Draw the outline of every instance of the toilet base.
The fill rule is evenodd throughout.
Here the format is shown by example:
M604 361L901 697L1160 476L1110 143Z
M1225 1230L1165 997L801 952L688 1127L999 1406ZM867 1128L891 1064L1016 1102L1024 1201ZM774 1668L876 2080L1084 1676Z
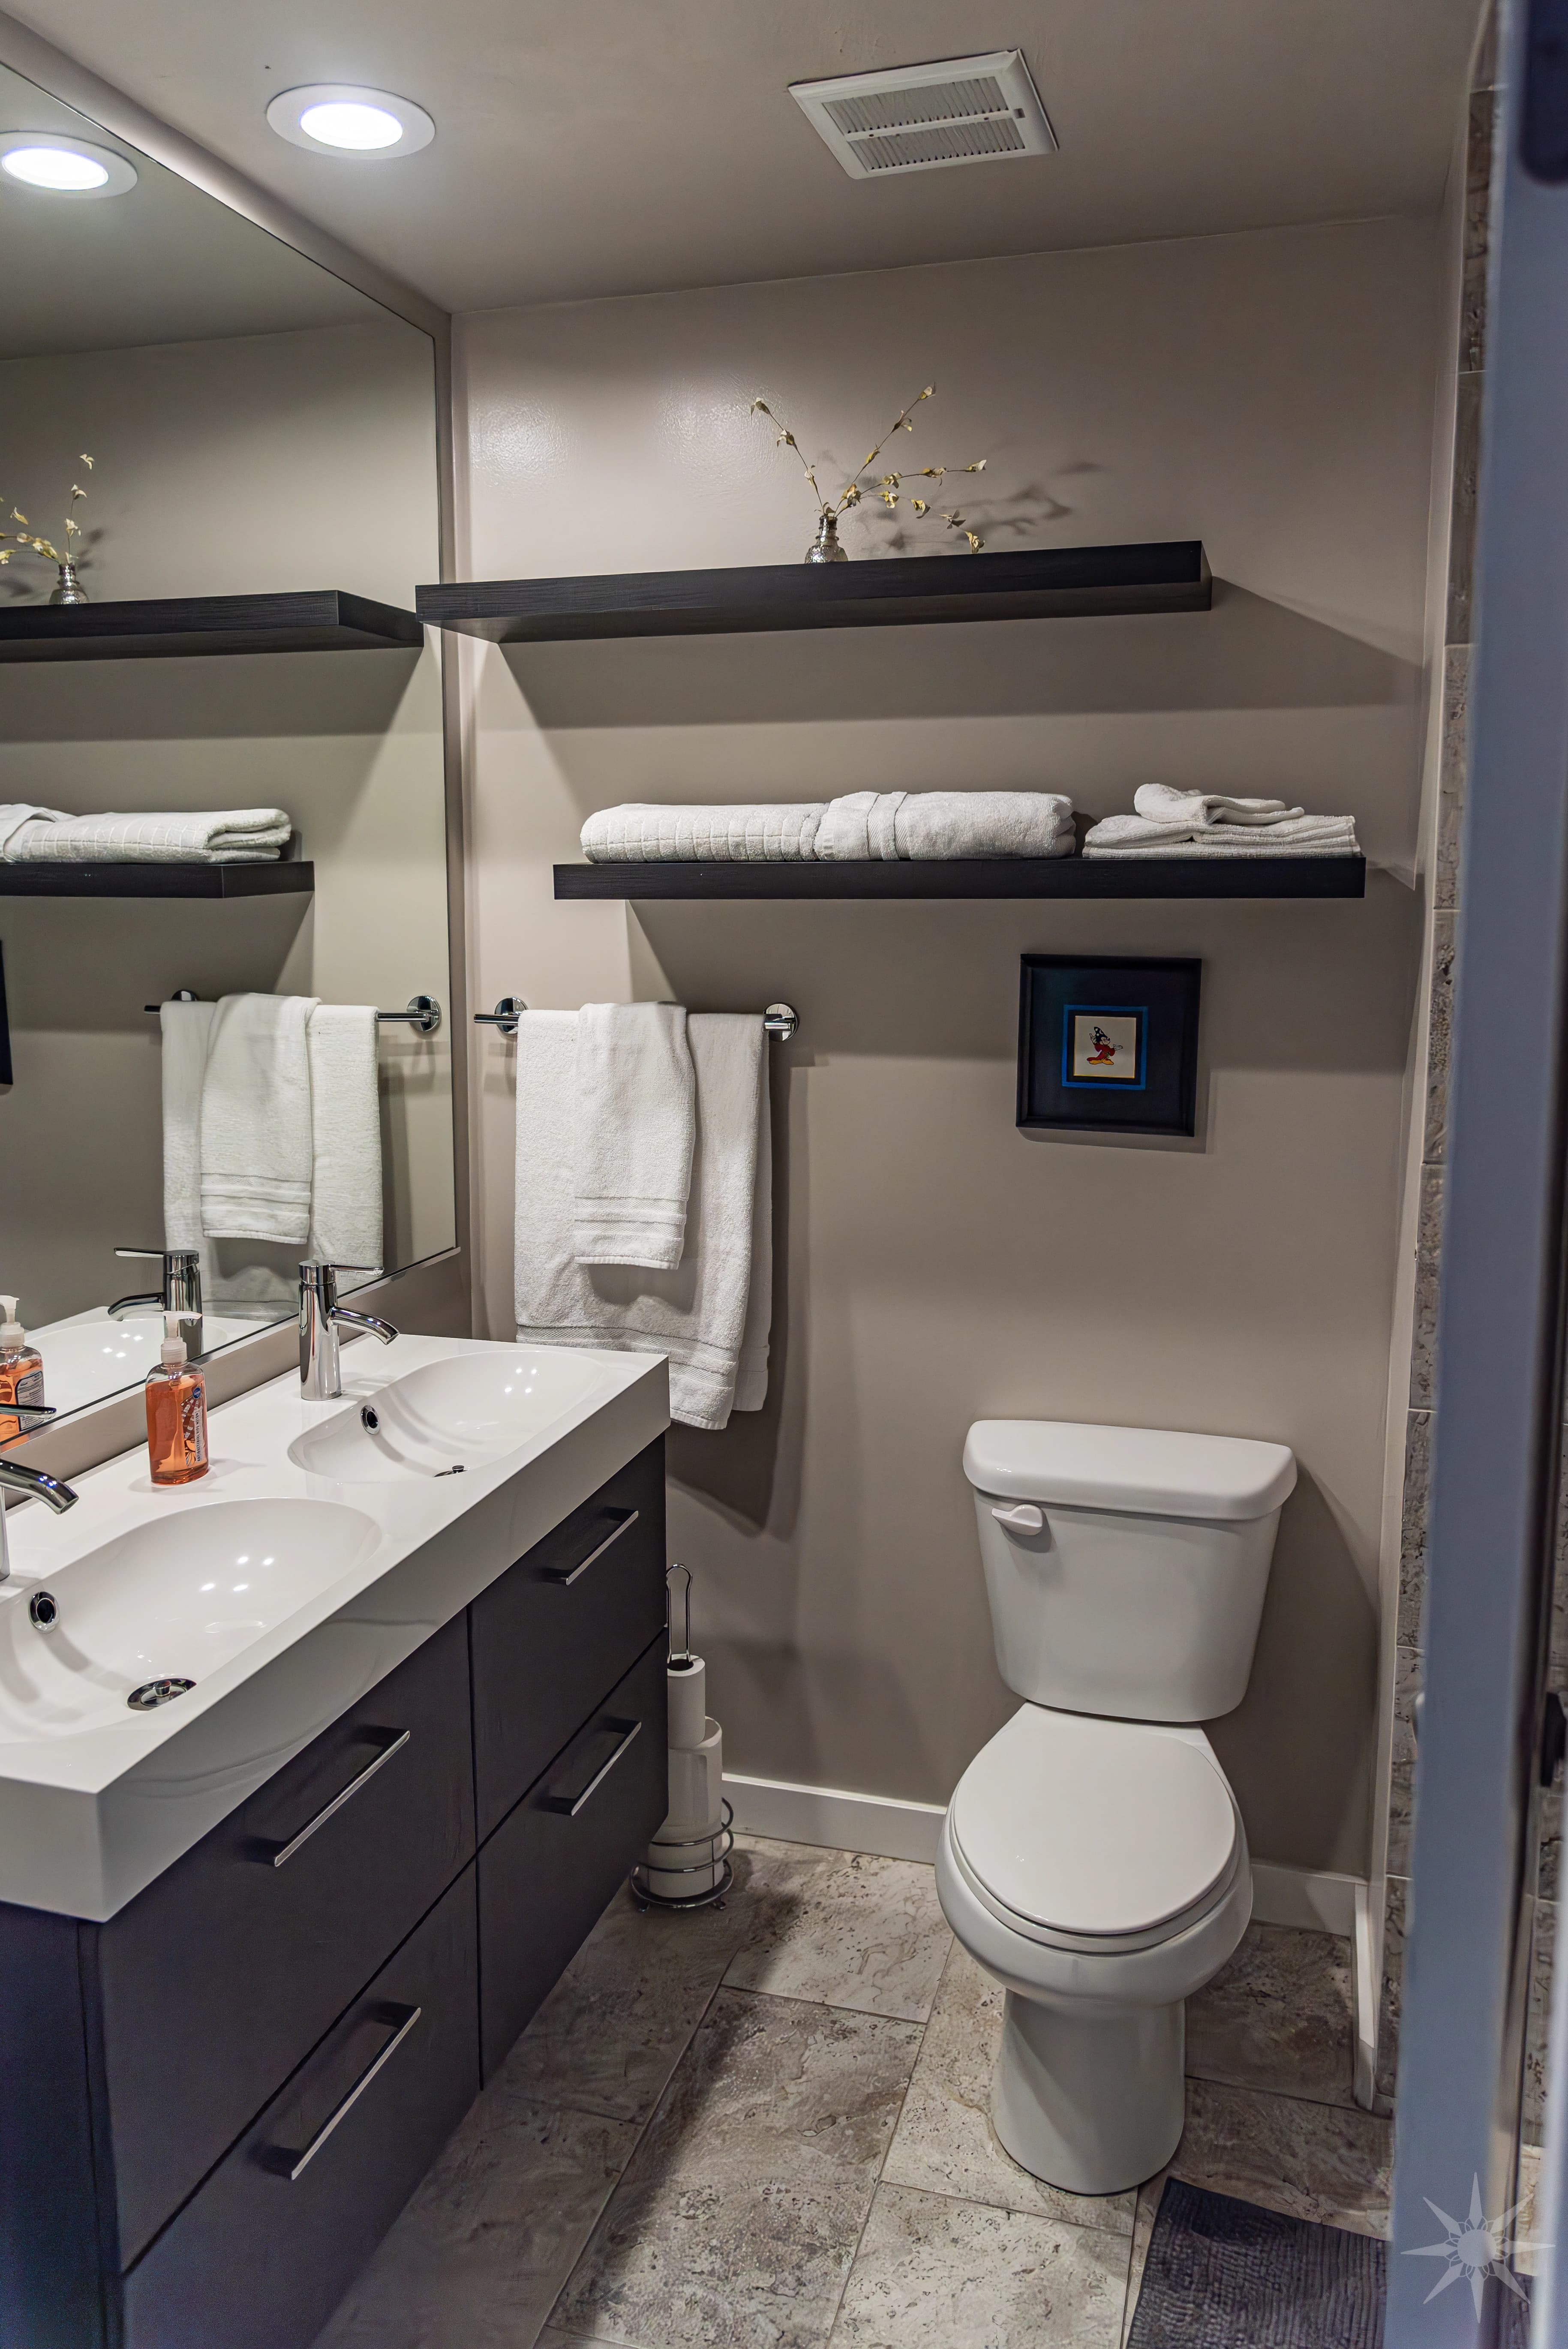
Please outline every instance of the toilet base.
M1132 2189L1159 2172L1174 2154L1184 2125L1184 2003L1079 2014L1007 1991L1003 2039L993 2085L992 2117L997 2137L1010 2156L1034 2176L1063 2190L1089 2197Z

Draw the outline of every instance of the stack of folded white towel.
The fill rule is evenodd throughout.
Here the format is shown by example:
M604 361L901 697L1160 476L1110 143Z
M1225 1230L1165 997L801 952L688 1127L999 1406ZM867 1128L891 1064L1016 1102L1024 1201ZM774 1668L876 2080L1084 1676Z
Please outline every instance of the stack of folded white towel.
M923 792L865 791L824 802L702 806L633 803L611 808L590 818L582 832L582 849L592 863L675 861L776 863L1057 857L1072 854L1075 843L1071 800L1063 794L1015 792Z
M289 816L278 808L259 808L205 812L101 813L81 817L30 803L0 804L0 860L10 863L168 862L222 864L277 860L287 846L292 830Z
M524 1012L517 1042L515 1309L519 1341L667 1355L673 1418L701 1429L722 1430L732 1410L758 1411L766 1398L771 1303L771 1154L764 1030L758 1016L691 1015L676 1005L596 1005L574 1012Z
M248 994L161 1005L165 1247L196 1248L202 1259L204 1289L215 1299L292 1294L294 1265L301 1258L379 1268L382 1249L382 1167L375 1007L330 1004L308 998ZM294 1252L270 1261L254 1251L217 1250L219 1242L267 1242Z
M1134 794L1134 813L1114 815L1093 825L1085 837L1084 854L1089 857L1271 857L1284 855L1354 855L1359 854L1352 816L1311 815L1277 799L1239 797L1179 791L1164 784L1142 785Z

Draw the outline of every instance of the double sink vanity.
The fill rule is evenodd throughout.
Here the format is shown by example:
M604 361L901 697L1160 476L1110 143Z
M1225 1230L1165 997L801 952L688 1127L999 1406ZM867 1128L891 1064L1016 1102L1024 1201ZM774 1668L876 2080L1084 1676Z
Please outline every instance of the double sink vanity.
M665 1812L664 1435L669 1415L663 1359L404 1335L345 1357L341 1399L306 1402L290 1374L213 1411L208 1476L182 1489L155 1488L140 1449L77 1479L78 1505L57 1517L32 1502L10 1514L11 1577L0 1584L0 2342L37 2349L305 2349L459 2118L569 1961Z

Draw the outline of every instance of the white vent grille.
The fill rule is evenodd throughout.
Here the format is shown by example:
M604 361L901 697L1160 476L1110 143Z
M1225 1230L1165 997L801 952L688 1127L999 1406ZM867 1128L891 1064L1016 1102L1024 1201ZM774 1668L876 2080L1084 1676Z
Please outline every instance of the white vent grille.
M849 175L860 178L1053 151L1057 145L1021 52L1012 51L790 86L792 94Z

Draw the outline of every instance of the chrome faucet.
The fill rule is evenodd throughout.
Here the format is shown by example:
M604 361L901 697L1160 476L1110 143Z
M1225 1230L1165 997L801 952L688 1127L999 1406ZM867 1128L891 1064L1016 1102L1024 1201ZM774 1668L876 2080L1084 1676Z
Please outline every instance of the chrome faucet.
M55 1514L62 1514L75 1504L79 1496L70 1485L42 1470L32 1468L0 1453L0 1495L7 1488L41 1498ZM4 1502L0 1497L0 1583L9 1578L10 1568ZM44 1412L23 1406L17 1415L43 1419Z
M202 1290L199 1252L194 1249L153 1250L119 1247L113 1251L118 1258L159 1260L162 1268L161 1293L129 1296L117 1300L107 1309L110 1318L119 1318L134 1310L150 1310L180 1316L189 1352L196 1356L202 1351Z
M340 1270L378 1272L380 1268L306 1262L299 1265L299 1354L302 1395L310 1400L333 1400L342 1395L338 1330L340 1325L368 1331L387 1344L400 1334L391 1323L346 1309L337 1302L336 1277Z

